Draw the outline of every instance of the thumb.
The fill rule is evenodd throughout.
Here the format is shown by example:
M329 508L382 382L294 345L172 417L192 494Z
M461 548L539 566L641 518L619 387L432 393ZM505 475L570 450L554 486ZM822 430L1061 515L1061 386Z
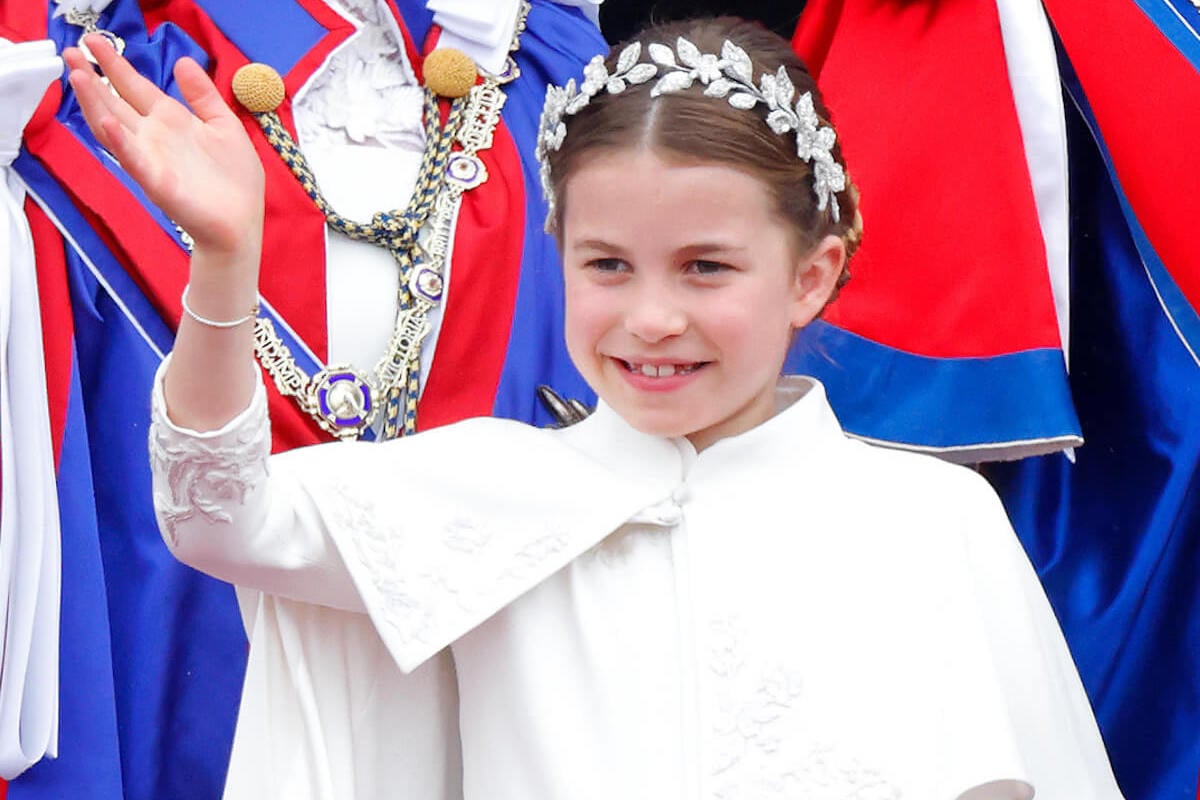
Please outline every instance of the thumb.
M205 123L218 119L232 116L232 112L203 68L195 61L187 56L178 60L174 68L174 77L184 99L197 117Z

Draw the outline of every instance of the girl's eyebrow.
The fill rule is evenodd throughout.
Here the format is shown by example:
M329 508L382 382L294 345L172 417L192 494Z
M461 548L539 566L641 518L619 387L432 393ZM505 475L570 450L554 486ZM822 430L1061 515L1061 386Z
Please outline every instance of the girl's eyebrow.
M598 251L606 253L615 253L619 254L623 253L623 248L620 246L602 239L594 238L589 238L576 241L570 242L568 247L572 250L589 250Z
M695 257L717 253L735 254L746 251L746 246L716 241L718 242L702 242L688 245L680 249L679 253L684 256L689 257Z
M743 252L747 249L745 245L717 241L713 242L699 242L682 247L677 251L680 256L693 258L714 253L727 253L731 254ZM585 250L590 250L608 253L623 254L624 248L619 245L597 238L589 238L569 243L569 249L574 251Z

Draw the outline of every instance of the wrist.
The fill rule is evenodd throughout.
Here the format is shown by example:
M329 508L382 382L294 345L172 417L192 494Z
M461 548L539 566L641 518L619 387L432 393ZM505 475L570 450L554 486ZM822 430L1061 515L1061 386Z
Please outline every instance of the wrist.
M214 320L229 320L243 317L257 304L259 267L261 255L260 234L256 233L229 246L197 242L192 254L186 294L187 304L195 315Z
M202 254L214 263L224 262L241 262L252 259L256 262L261 249L265 216L264 188L259 184L249 192L248 196L239 196L231 198L234 202L222 209L219 218L208 215L198 221L196 230L189 230L193 240L193 259L198 254Z

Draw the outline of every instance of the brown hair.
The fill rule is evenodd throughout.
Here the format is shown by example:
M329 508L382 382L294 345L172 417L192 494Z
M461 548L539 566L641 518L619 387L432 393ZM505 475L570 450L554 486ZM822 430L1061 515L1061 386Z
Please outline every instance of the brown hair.
M602 90L576 115L563 117L568 132L559 150L547 152L553 190L557 201L553 227L561 235L566 183L588 153L634 147L648 147L686 159L717 162L736 167L760 179L772 192L779 217L794 228L799 248L806 251L830 233L844 240L848 257L857 249L862 233L857 192L847 177L846 189L836 195L841 221L834 223L828 211L818 211L811 165L797 158L795 134L776 135L767 125L763 108L746 111L732 107L726 99L705 96L700 82L683 91L650 97L654 79L614 95ZM798 95L810 91L818 117L830 125L830 115L809 72L784 39L760 26L731 16L664 23L651 26L634 39L644 46L656 41L674 49L678 36L695 44L702 53L720 54L725 39L738 44L751 57L754 75L775 74L780 65L785 67ZM613 48L606 64L611 73L616 67L616 58L627 42ZM831 152L839 164L846 165L837 144ZM850 277L845 269L838 282L839 288Z

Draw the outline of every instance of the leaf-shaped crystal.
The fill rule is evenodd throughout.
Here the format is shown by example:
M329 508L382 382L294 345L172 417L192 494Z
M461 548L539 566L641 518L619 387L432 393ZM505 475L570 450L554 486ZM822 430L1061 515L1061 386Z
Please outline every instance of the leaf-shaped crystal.
M721 58L728 63L728 69L739 79L744 83L749 84L753 82L752 71L752 62L745 50L727 39L722 46Z
M655 85L651 91L651 96L656 97L662 94L666 94L681 91L690 87L693 82L693 78L690 72L682 71L675 71L665 74Z
M565 138L566 132L566 125L559 120L558 122L551 122L544 127L540 139L542 145L544 150L552 150L557 151L561 146Z
M609 79L606 86L608 93L613 94L619 94L624 91L627 87L625 80L619 77L614 77Z
M813 170L814 174L814 191L818 199L818 210L824 210L828 205L833 221L840 221L840 208L834 193L845 189L845 173L841 165L829 159L819 159L814 162Z
M580 91L589 97L594 96L604 87L609 77L607 68L601 56L597 55L584 68L584 79L580 85Z
M544 230L548 233L553 232L556 205L549 167L545 160L542 160L540 168L540 179L544 200L545 198L547 209L547 215L543 223Z
M625 77L628 82L632 84L640 84L645 82L654 77L658 72L657 68L654 64L646 63L642 63L634 66Z
M574 115L587 106L590 100L590 95L578 93L568 101L564 109L564 114L569 115Z
M596 55L584 66L583 73L585 80L598 82L602 85L607 79L609 75L602 56Z
M815 112L814 107L813 100L810 92L805 92L799 98L796 105L796 112L801 123L815 130L819 123L819 120Z
M829 153L836 142L836 133L831 127L825 126L818 130L814 138L814 149L818 149L827 154Z
M729 96L728 101L734 107L743 110L748 110L753 108L759 100L754 95L744 92L738 92Z
M783 108L778 108L769 113L767 119L767 124L775 134L782 134L795 128L795 118L793 114L789 109Z
M827 170L826 182L833 190L839 192L845 190L845 173L843 167L835 161L830 160L824 164Z
M719 78L709 83L705 89L704 94L710 97L724 97L737 85L732 81L725 78Z
M655 42L648 45L648 51L652 60L658 64L663 66L674 67L676 64L674 53L669 47L663 44Z
M807 162L811 160L823 151L815 143L816 136L815 132L802 125L796 130L797 150L797 154L800 159Z
M699 66L701 54L698 48L692 43L684 37L678 37L676 44L676 52L678 53L680 62L687 67L695 68Z
M619 55L615 72L622 73L629 71L638 62L641 52L641 43L636 41L623 49Z
M789 76L785 67L780 66L776 76L776 98L777 102L780 107L790 107L795 93L795 88Z
M774 109L778 107L776 96L776 89L775 76L768 74L764 74L760 77L759 86L759 91L770 109Z
M561 116L562 112L565 107L568 98L566 90L562 87L551 85L547 89L543 113L546 116Z

